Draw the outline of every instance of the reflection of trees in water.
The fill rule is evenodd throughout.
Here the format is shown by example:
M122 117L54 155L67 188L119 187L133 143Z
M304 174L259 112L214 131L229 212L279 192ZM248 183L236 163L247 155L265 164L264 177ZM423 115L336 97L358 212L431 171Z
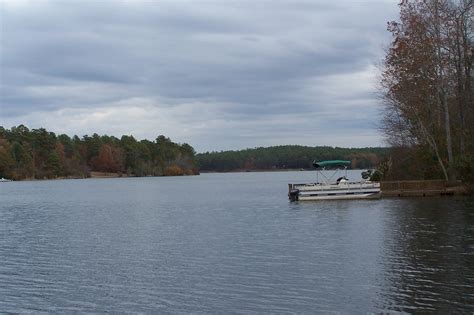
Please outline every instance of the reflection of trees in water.
M474 239L474 199L433 198L431 199L414 199L392 200L387 219L389 220L386 233L384 262L387 287L382 290L384 305L380 308L404 311L473 311L474 299L473 295L474 265L472 246Z

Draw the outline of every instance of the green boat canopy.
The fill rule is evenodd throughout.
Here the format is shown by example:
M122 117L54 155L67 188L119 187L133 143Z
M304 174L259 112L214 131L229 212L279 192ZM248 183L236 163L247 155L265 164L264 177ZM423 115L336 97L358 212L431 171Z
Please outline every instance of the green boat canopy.
M317 162L315 159L313 162L313 166L317 168L328 167L346 166L352 163L350 162L352 161L342 160L333 160L323 161Z

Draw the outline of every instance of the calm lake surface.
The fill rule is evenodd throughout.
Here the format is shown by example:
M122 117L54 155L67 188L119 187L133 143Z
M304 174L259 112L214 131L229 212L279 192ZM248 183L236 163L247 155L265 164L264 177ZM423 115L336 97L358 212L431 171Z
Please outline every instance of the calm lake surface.
M0 183L0 312L186 312L239 313L286 312L309 313L331 311L354 313L389 311L418 312L432 311L462 313L474 313L474 198L456 197L306 202L290 203L287 198L287 183L315 181L315 172L273 172L261 173L205 174L192 177L98 179Z

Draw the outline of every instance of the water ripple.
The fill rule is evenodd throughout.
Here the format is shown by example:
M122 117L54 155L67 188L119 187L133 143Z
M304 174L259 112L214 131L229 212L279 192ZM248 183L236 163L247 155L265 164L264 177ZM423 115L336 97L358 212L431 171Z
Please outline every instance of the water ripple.
M115 312L138 313L148 312L251 313L304 313L327 312L357 313L376 312L420 312L465 313L474 311L474 220L472 199L389 199L374 201L338 201L315 203L288 203L285 194L286 184L304 176L312 176L311 172L280 173L208 174L190 178L144 178L6 183L0 189L0 312L27 313L48 312Z

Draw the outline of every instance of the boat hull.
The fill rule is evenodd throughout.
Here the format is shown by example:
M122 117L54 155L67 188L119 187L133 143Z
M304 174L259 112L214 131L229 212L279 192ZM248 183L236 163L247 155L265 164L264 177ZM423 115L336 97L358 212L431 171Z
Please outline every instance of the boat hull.
M359 199L376 199L381 197L380 184L371 182L350 182L352 183L334 184L321 184L317 183L311 184L289 184L289 191L288 195L290 200L294 201L319 200L336 200Z
M363 199L378 199L382 196L380 192L371 192L369 193L347 194L323 195L321 194L315 195L299 194L297 200L300 201L304 201L327 200L340 200Z

